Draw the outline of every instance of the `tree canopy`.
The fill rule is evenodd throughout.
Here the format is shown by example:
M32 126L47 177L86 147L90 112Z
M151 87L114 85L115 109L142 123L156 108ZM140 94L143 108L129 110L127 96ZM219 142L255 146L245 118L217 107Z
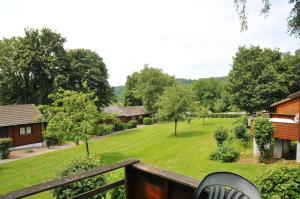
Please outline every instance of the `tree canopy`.
M229 75L228 89L233 103L241 109L251 113L267 108L271 104L286 97L289 93L288 87L283 83L282 79L277 70L277 66L281 66L281 54L278 50L262 49L259 47L251 46L250 48L240 47L238 51L233 58L233 65Z
M173 119L175 123L175 137L177 133L177 123L178 119L182 118L187 112L191 111L192 106L193 102L193 94L191 90L184 87L180 85L174 85L176 86L167 87L163 93L158 99L156 106L158 107L157 116L158 118L167 119Z
M53 102L49 105L44 105L40 107L41 110L47 122L46 134L55 134L59 133L67 140L72 141L77 144L81 141L84 141L86 145L87 155L89 155L88 140L91 134L93 134L96 129L97 122L101 121L101 115L98 111L95 103L97 100L94 93L85 93L66 90L59 89L56 93L48 95Z
M0 104L28 103L41 104L49 104L50 102L48 95L54 92L60 88L78 91L83 91L82 83L87 82L88 88L94 91L99 99L99 106L107 105L113 96L113 92L107 81L108 76L106 67L101 57L94 52L89 50L81 49L71 50L67 51L64 47L65 39L60 34L55 32L48 28L39 29L25 29L25 37L14 37L7 39L0 40Z

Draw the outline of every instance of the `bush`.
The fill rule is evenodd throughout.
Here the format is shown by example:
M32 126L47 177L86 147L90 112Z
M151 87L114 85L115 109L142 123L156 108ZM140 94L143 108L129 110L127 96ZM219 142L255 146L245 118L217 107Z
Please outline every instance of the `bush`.
M271 158L272 150L272 145L271 147L272 141L272 136L273 130L274 128L272 124L269 120L269 117L265 115L261 115L257 117L256 118L254 122L253 131L257 146L260 152L260 159L259 157L260 162L269 163Z
M218 145L220 145L228 138L228 134L226 129L222 127L220 127L216 129L214 135L214 136L216 140Z
M137 121L135 120L131 120L127 123L130 128L136 128L137 126Z
M261 190L262 198L266 199L273 198L300 198L300 167L298 166L282 166L280 167L270 168L263 173L257 177L257 183Z
M233 127L233 131L236 137L236 138L241 139L246 139L244 138L248 137L247 132L247 128L244 124L240 123L238 123Z
M188 124L192 124L191 123L192 118L189 116L188 115L186 119Z
M117 124L116 122L113 128L113 131L120 131L126 129L126 128L124 123L117 122Z
M238 118L244 115L245 114L239 113L209 113L207 116L207 118Z
M109 125L101 124L103 125L99 125L97 132L97 135L104 135L112 133L113 129L113 125Z
M43 135L46 145L49 149L49 147L54 145L61 144L63 141L63 139L61 135L57 133L58 134L50 133L45 132Z
M235 123L238 124L236 123L243 124L247 127L248 125L248 116L246 115L241 116Z
M8 159L10 152L9 148L12 141L12 139L10 138L0 138L0 155L1 159Z
M149 125L152 124L152 119L149 117L145 117L143 120L143 124L145 125Z
M80 194L100 187L108 183L105 176L103 175L99 175L94 177L86 179L76 182L64 185L53 190L53 196L56 198L61 199L70 198ZM95 168L101 165L99 160L90 158L79 158L81 159L76 159L72 162L63 170L57 174L57 178L63 177L90 170ZM106 193L102 193L91 197L93 199L97 199L106 198Z
M110 194L112 199L124 199L125 197L125 187L123 186L119 186L121 187L118 187L112 190Z
M217 160L223 162L235 162L239 157L239 151L237 151L234 147L224 143L224 144L218 146L215 152L214 152L210 155L210 159L213 160Z

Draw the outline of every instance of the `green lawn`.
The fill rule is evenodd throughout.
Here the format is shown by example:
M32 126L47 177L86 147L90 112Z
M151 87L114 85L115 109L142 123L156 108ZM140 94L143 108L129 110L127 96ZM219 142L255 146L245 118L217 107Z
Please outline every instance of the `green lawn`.
M244 157L251 156L251 146L244 151L238 142L236 144L242 151L242 160L236 163L223 163L209 160L209 154L215 149L216 145L213 136L213 130L219 126L231 127L235 119L207 119L204 126L199 120L193 119L191 125L181 121L178 126L178 134L176 138L172 135L174 123L162 123L138 129L129 130L120 134L110 136L100 140L95 140L90 142L90 146L91 154L101 158L105 164L129 158L136 158L141 160L142 162L199 179L203 178L206 174L216 171L231 171L242 175L251 180L254 180L258 173L265 169L266 165L248 161L243 161ZM76 157L85 155L85 145L74 146L74 147L37 156L5 164L0 165L0 193L4 193L35 184L54 178L56 171L64 166L66 162Z

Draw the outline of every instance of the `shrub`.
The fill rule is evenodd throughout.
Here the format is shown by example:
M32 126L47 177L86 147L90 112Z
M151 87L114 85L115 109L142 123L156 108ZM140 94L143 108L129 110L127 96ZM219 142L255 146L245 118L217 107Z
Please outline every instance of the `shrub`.
M1 159L7 159L9 156L10 152L9 148L12 140L11 138L0 138L0 155Z
M30 147L30 149L26 149L25 152L26 153L33 153L33 151Z
M149 125L152 124L152 119L149 117L145 117L143 120L143 124L145 125Z
M62 135L53 133L48 133L46 131L43 135L46 145L49 148L51 146L59 144L61 144L63 141Z
M101 124L103 125L99 125L97 132L97 135L104 135L112 133L113 129L113 125L109 125Z
M271 198L300 198L300 167L298 166L282 166L280 167L276 167L268 169L263 173L257 177L257 183L261 190L262 198L268 199Z
M137 121L135 120L131 120L127 123L130 128L136 128L137 126Z
M218 146L215 152L214 152L210 155L210 159L213 160L217 160L223 162L235 162L239 157L239 151L237 151L234 147L224 143L224 144Z
M243 140L247 138L248 137L247 132L247 127L245 125L241 123L237 123L233 128L233 131L236 137L237 138Z
M220 145L228 138L228 134L226 129L222 127L220 127L216 129L214 135L214 136L216 140L218 145Z
M123 186L119 186L121 187L118 187L112 190L110 194L112 199L124 199L125 197L125 187Z
M116 122L113 128L113 131L120 131L125 129L125 127L124 123L117 122L117 124Z
M192 118L190 116L186 116L188 117L185 119L187 119L187 123L190 124L191 124L191 122Z
M259 158L260 162L268 163L270 161L272 152L272 148L271 143L272 145L272 136L273 130L274 128L272 124L269 120L268 116L264 115L257 116L254 122L253 131L257 146L260 152L260 156Z
M100 187L108 183L107 182L105 175L99 175L94 177L86 179L76 182L64 185L53 190L53 196L56 198L61 199L70 198L72 197L80 194ZM101 165L99 160L90 158L78 158L80 159L76 159L67 166L64 170L60 171L57 175L58 178L67 176L86 171L93 169ZM95 199L107 198L105 193L101 193L90 198Z

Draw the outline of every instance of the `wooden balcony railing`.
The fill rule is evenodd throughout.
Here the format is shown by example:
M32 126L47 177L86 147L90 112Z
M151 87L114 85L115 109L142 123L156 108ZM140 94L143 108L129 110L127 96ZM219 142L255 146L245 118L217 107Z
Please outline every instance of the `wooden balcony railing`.
M5 194L0 196L1 199L8 199L23 198L27 196L31 196L39 193L53 189L57 187L85 179L116 170L116 169L125 168L125 179L120 180L96 189L86 192L72 198L81 199L90 198L90 197L110 190L125 184L126 195L126 199L191 199L196 188L200 182L192 178L164 170L159 169L139 162L139 160L126 160L111 165L105 166L75 175L53 180Z

